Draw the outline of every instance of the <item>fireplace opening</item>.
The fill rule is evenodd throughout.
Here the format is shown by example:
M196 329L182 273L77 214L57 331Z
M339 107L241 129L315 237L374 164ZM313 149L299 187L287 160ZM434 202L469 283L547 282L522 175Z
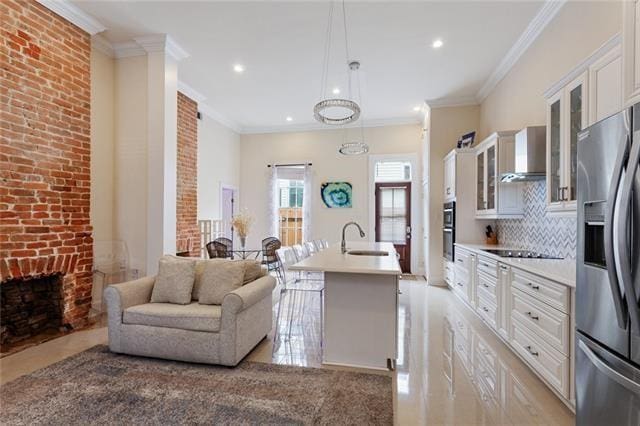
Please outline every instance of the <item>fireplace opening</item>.
M43 277L23 279L13 279L0 284L0 351L2 355L6 355L22 348L40 343L63 334L65 330L62 323L63 304L62 281L62 274L56 274Z

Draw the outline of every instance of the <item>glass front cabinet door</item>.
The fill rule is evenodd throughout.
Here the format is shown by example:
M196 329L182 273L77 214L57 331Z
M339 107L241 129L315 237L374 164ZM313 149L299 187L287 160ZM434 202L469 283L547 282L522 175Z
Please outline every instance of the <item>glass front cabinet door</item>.
M486 210L485 183L485 151L479 151L476 155L476 211L479 213Z
M587 91L586 84L588 74L584 73L556 93L547 99L547 212L552 213L566 213L575 214L576 206L577 145L578 133L587 125L586 96Z

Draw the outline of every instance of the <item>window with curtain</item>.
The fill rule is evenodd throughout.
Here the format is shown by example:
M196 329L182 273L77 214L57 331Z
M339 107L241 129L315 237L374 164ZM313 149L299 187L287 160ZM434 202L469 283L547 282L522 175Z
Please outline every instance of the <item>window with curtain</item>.
M411 181L411 164L407 161L382 161L375 164L375 182L398 182Z
M277 189L278 205L278 234L283 246L290 246L303 243L304 217L303 205L304 201L304 167L278 167Z

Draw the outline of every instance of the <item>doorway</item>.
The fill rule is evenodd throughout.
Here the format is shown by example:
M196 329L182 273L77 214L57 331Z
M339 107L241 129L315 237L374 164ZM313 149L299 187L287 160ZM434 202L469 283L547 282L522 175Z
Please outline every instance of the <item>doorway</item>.
M221 187L221 215L223 236L232 240L233 242L233 227L231 223L235 212L236 194L236 189L232 187L224 186Z
M411 182L379 182L375 184L375 232L376 242L392 242L399 256L399 262L403 273L411 274Z

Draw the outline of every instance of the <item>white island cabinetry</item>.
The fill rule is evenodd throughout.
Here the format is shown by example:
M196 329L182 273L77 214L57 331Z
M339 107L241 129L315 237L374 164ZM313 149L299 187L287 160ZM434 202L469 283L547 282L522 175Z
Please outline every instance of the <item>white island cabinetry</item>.
M373 243L347 242L347 250L368 251L380 251L388 253L384 256L343 254L339 246L333 246L317 253L290 267L291 270L324 272L323 335L323 363L327 364L376 369L388 369L394 367L397 356L398 285L401 271L393 244L389 243Z

